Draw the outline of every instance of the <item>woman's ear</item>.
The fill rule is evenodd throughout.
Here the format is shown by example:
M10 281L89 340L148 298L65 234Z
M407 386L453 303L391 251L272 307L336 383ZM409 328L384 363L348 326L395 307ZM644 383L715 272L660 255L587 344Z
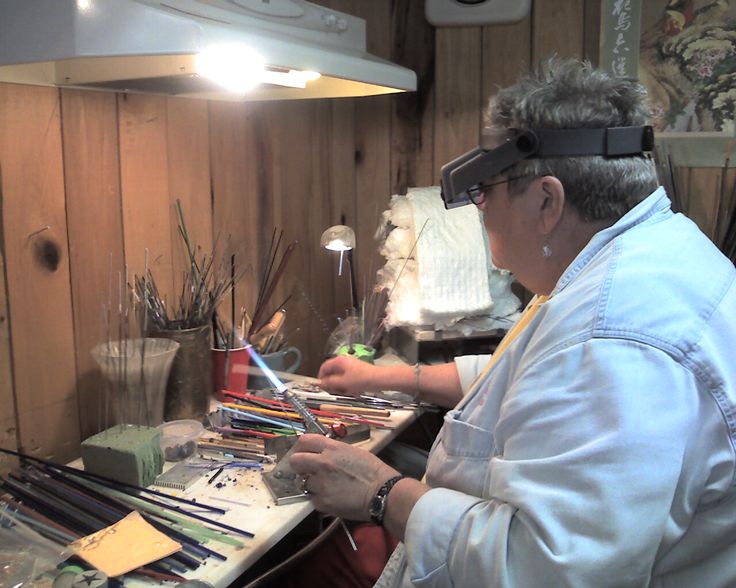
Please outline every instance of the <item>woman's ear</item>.
M539 227L542 233L546 235L550 234L561 220L563 214L565 202L565 193L564 188L559 179L553 176L544 176L539 179L539 189L537 203L539 215Z

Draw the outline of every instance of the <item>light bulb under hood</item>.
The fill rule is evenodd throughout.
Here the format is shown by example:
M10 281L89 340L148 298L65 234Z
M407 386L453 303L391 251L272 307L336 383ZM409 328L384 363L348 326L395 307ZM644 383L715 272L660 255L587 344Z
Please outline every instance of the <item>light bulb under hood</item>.
M416 90L415 72L366 53L365 20L300 0L176 0L0 0L0 81L227 100L252 100L364 96ZM262 73L255 74L255 60L241 60L241 70L221 66L218 74L203 70L200 62L218 51L225 61L223 47L238 47L262 59Z

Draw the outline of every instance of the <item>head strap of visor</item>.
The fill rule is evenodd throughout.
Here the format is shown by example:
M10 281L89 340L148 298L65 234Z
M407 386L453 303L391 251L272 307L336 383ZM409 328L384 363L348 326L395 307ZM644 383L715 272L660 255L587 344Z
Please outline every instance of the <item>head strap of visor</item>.
M496 176L520 161L531 158L589 156L619 157L624 156L636 156L652 150L654 145L652 126L629 127L568 129L529 129L518 131L499 146L487 145L485 135L480 146L460 156L442 167L442 197L448 209L470 203L468 189L479 184L482 180Z

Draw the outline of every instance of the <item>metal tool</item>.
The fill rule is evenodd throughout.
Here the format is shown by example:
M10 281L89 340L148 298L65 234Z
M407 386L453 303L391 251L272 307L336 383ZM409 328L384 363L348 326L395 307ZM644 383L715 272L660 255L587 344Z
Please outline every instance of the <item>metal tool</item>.
M195 466L194 467L185 462L180 462L166 472L161 474L155 479L154 484L158 486L166 487L184 491L195 482L203 476L203 469Z
M264 472L263 478L277 505L293 503L304 499L308 497L300 483L300 478L292 469L290 465L290 457L294 450L293 446L281 459L270 472ZM284 397L304 420L306 432L333 437L339 436L334 428L326 428L294 394L284 387L283 393ZM341 425L346 434L345 426Z
M246 345L252 359L261 370L263 374L303 420L306 432L333 437L345 436L347 430L344 425L339 425L328 428L324 426L298 397L290 391L263 360L253 348L251 344ZM264 472L263 478L277 505L288 504L308 498L300 484L300 478L292 469L290 465L290 457L293 451L293 446L279 461L272 471Z

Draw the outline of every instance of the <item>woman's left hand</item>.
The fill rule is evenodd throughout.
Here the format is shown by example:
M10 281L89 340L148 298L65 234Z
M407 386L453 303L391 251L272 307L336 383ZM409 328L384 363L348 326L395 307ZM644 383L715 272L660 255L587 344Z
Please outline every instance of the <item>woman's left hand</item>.
M304 489L309 493L315 507L318 511L357 521L365 521L370 519L368 508L370 500L388 479L399 473L368 451L321 435L305 434L297 442L290 458L291 468L300 476L304 477Z

